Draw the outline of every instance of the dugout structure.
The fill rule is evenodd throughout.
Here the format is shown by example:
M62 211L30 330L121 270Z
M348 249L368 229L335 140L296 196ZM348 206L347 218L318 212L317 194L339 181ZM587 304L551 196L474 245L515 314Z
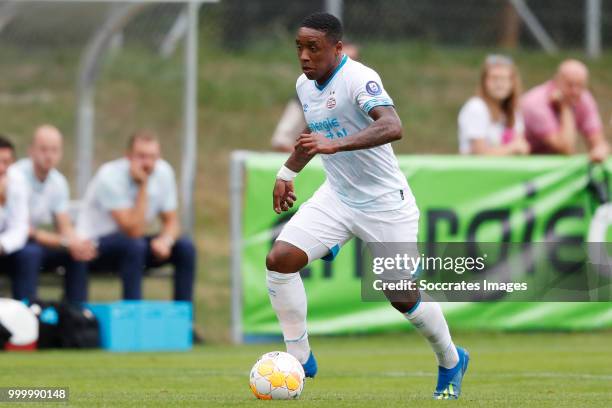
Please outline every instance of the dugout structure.
M195 188L197 143L197 86L199 12L204 3L215 3L219 0L190 1L176 0L85 1L81 0L0 0L0 66L5 76L0 82L0 103L3 107L3 128L23 152L33 128L37 123L51 123L60 127L67 139L65 157L62 169L73 183L75 199L82 197L97 165L122 154L127 133L141 127L149 127L159 131L166 155L178 174L182 206L181 219L184 231L193 232L194 216L193 192Z

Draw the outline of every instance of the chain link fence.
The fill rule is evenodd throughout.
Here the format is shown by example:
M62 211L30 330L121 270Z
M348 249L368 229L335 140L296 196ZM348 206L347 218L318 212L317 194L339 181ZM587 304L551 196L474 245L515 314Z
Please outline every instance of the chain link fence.
M341 15L348 37L360 42L377 41L421 41L458 46L472 46L539 47L538 42L523 18L517 13L517 7L525 6L556 45L560 48L584 48L587 0L549 0L527 1L489 0L377 0L345 0L337 2L320 0L299 0L288 2L280 0L264 0L244 2L239 0L225 0L218 6L223 9L221 20L224 44L230 47L244 47L252 41L293 31L302 17L310 12L332 8L330 4L340 4ZM602 42L606 46L612 42L612 2L599 2Z
M128 134L138 127L153 127L163 135L165 155L178 167L181 160L181 145L184 67L182 48L185 31L185 3L172 1L58 1L0 0L0 107L3 123L2 131L16 140L20 151L24 152L33 127L50 119L64 131L67 141L62 169L73 181L77 175L76 146L79 70L82 66L83 57L95 36L111 19L118 9L131 5L134 9L125 25L113 36L109 51L96 71L94 132L96 136L93 167L121 153ZM453 47L492 47L541 49L542 36L556 49L582 50L585 46L587 5L596 5L601 26L601 42L604 49L612 42L612 2L597 0L387 0L250 0L222 0L217 3L204 5L199 13L201 49L213 48L221 52L243 50L259 43L290 44L297 25L306 14L319 10L335 10L343 19L347 39L366 45L384 42L441 45ZM540 37L534 34L534 24L541 29Z
M94 166L121 153L127 136L138 127L153 127L162 134L166 156L178 167L181 160L181 145L184 66L182 47L185 30L185 2L37 1L4 1L0 2L0 106L4 131L14 138L23 154L33 127L42 122L52 121L63 130L68 140L63 169L68 175L75 175L77 119L77 83L83 56L97 32L101 30L117 9L130 4L136 9L122 29L116 33L98 71L95 90L95 145ZM347 39L363 44L386 42L406 42L457 47L509 47L539 49L540 44L518 6L524 5L553 44L560 49L583 49L585 42L586 6L594 0L540 0L536 1L496 0L377 0L293 0L289 8L284 0L222 0L217 3L204 5L199 13L201 49L214 48L221 52L245 49L257 43L290 43L300 20L311 11L335 9L340 14L345 26ZM596 0L600 16L603 49L612 43L612 2Z
M2 120L2 131L15 141L20 154L24 154L34 127L42 123L51 122L62 130L66 139L64 159L60 167L75 187L77 175L77 117L79 82L85 55L96 37L118 9L126 6L133 7L124 26L113 35L107 52L103 53L98 68L93 72L95 113L93 131L95 135L94 169L102 162L121 156L130 133L141 127L154 128L160 133L166 157L180 170L181 152L181 133L183 129L183 95L184 61L181 37L174 33L181 24L185 3L138 3L51 1L0 1L0 109Z
M1 0L0 5L0 105L3 123L2 131L15 139L23 154L34 125L51 120L64 131L68 142L62 169L73 181L76 175L77 85L83 55L96 34L119 8L130 4L137 8L123 28L116 33L100 67L95 89L95 143L94 166L121 153L129 133L139 127L153 127L162 134L166 155L177 168L181 160L181 145L184 67L182 48L185 31L184 13L186 6L182 2L34 1ZM244 50L258 43L290 44L297 25L306 14L319 10L339 10L345 26L347 39L366 45L384 42L422 43L455 47L496 47L540 49L541 45L517 5L525 6L557 49L583 50L585 42L586 7L592 0L435 0L292 0L223 0L203 6L200 12L200 48L229 52ZM601 40L604 50L612 43L612 2L597 0L601 25Z

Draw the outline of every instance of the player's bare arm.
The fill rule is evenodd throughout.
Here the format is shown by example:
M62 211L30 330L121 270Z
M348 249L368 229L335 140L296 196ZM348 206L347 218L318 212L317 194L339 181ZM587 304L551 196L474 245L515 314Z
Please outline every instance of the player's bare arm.
M368 114L374 121L370 126L357 133L345 138L335 139L328 139L324 135L316 133L306 134L300 135L297 145L306 150L307 154L312 156L316 154L333 154L342 151L348 151L366 149L386 144L398 140L402 138L402 126L401 121L393 107L389 106L379 106L372 109Z
M293 179L298 172L302 170L314 155L310 154L298 143L283 167L281 171L285 169L286 174L278 174L273 191L273 208L276 213L279 214L284 211L288 211L293 205L297 198L294 191Z
M294 147L294 150L288 159L285 164L286 167L297 173L301 171L308 163L314 156L314 154L309 154L308 149L306 149L301 146L298 138ZM309 128L305 128L299 137L307 136L312 134Z

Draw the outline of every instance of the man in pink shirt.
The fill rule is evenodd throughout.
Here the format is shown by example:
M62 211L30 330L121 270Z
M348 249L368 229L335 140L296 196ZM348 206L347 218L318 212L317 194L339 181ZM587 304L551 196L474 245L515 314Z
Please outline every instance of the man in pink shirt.
M580 132L587 143L591 160L598 162L605 160L609 151L609 146L604 136L602 123L595 100L587 88L589 75L587 67L580 61L569 59L561 63L556 74L553 79L532 89L523 96L521 103L521 108L525 125L525 135L531 147L532 154L575 154L577 133Z

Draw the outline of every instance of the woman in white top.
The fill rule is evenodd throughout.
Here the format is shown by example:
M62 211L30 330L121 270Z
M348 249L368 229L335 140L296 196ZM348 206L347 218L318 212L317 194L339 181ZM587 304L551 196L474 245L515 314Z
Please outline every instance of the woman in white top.
M461 154L498 155L529 154L529 146L524 137L524 126L518 107L521 89L520 77L515 65L509 57L498 55L490 55L486 59L481 72L481 76L477 95L469 99L462 108L458 116L459 136L459 149Z

